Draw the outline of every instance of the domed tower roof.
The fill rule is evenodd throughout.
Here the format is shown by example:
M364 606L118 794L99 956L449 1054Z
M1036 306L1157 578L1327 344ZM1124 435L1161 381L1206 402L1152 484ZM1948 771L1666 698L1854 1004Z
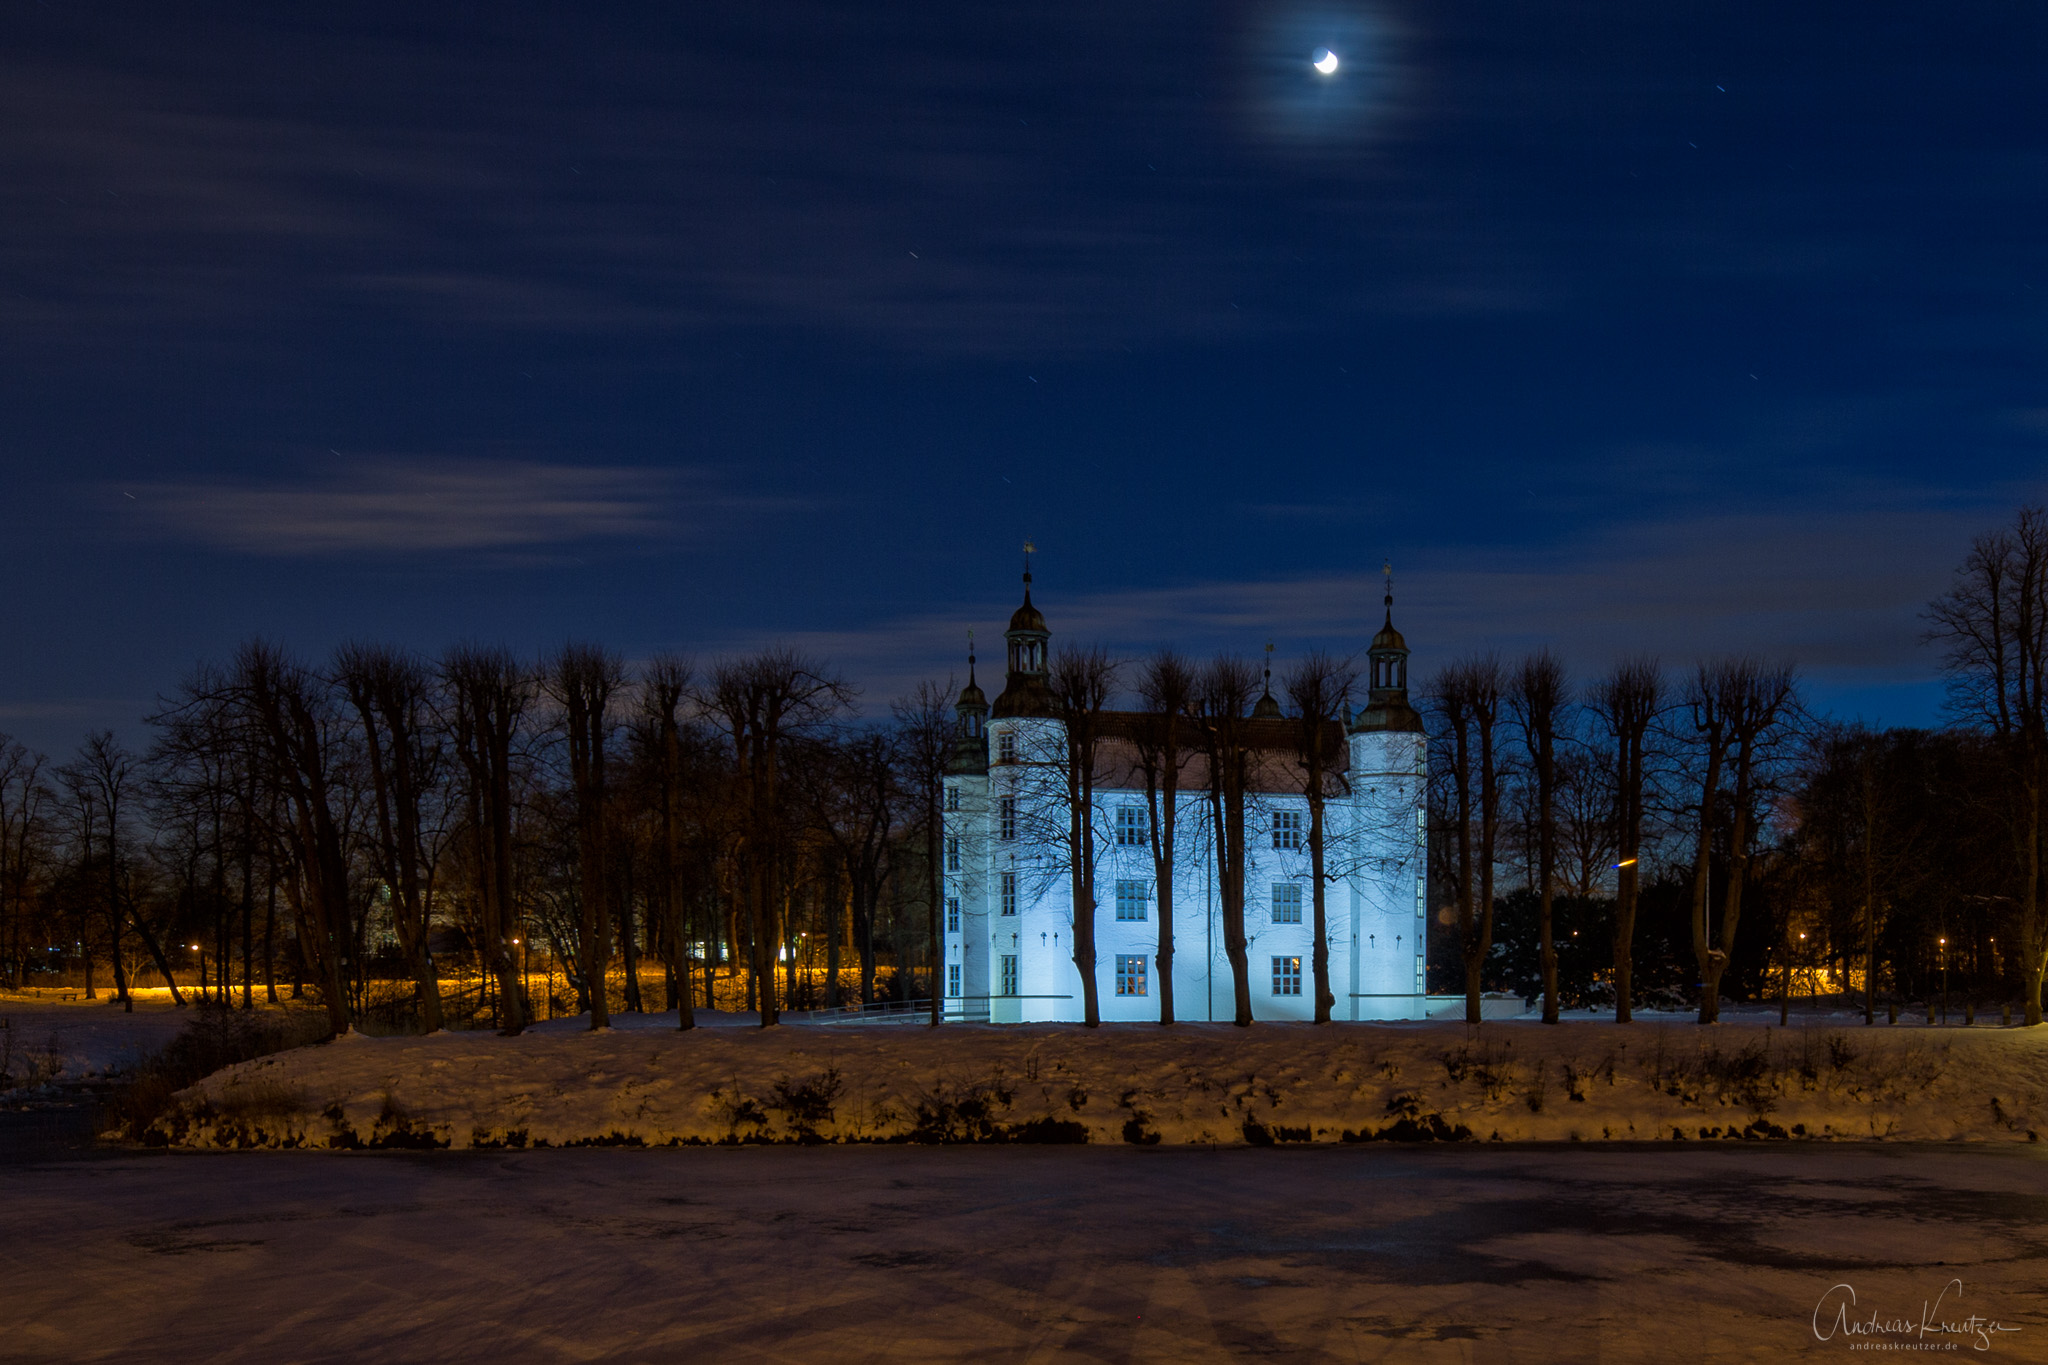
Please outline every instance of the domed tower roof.
M994 701L992 713L995 718L1031 716L1049 717L1056 714L1055 702L1047 684L1049 633L1044 617L1032 603L1030 592L1032 580L1029 557L1034 548L1028 541L1025 546L1024 600L1012 616L1006 635L1008 660L1004 691Z
M1007 628L1009 632L1024 631L1050 635L1044 618L1032 602L1030 595L1030 574L1025 573L1025 593L1023 602L1013 614Z
M1271 692L1271 659L1273 646L1270 642L1266 647L1267 662L1264 671L1264 685L1261 697L1255 704L1251 713L1251 718L1261 720L1276 720L1284 718L1282 708Z
M1386 568L1386 591L1383 600L1386 614L1383 626L1373 638L1368 650L1369 682L1368 704L1353 720L1351 732L1397 732L1420 733L1424 728L1420 717L1409 702L1407 683L1407 665L1410 652L1404 638L1392 623L1391 565Z
M976 682L974 649L970 630L969 678L956 703L957 726L953 752L948 763L948 772L959 775L985 774L988 767L986 722L990 709L986 697Z

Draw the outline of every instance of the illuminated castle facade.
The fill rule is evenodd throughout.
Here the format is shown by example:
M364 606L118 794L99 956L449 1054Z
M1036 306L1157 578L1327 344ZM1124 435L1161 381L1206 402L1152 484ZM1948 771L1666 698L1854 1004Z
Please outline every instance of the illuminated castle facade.
M1024 601L1008 623L1006 685L991 706L972 676L958 699L956 748L945 783L943 987L949 1018L997 1023L1083 1019L1083 986L1074 953L1072 829L1067 802L1066 735L1048 679L1050 629L1031 599L1027 572ZM1364 709L1328 725L1324 872L1333 1020L1417 1019L1425 1014L1425 737L1407 693L1407 646L1392 624L1389 593L1386 622L1369 649L1370 688ZM1311 1019L1314 1011L1312 887L1301 723L1283 715L1269 689L1240 726L1248 753L1244 831L1244 917L1255 1019ZM1160 1011L1160 900L1152 831L1160 798L1148 798L1139 755L1147 714L1111 711L1102 717L1095 773L1095 974L1102 1020L1157 1021ZM1172 866L1173 1011L1181 1021L1234 1019L1234 979L1226 953L1206 763L1191 735L1177 799L1177 853Z

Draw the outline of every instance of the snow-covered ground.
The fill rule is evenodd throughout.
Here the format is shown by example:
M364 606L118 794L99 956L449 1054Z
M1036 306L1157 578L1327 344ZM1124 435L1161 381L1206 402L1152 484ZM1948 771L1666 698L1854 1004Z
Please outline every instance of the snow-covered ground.
M1084 1361L1621 1362L1851 1358L1850 1345L1960 1347L1961 1359L2048 1359L2048 1148L1695 1144L1674 1148L1349 1147L1301 1150L868 1148L378 1154L136 1154L0 1169L0 1356L10 1360L293 1361ZM1853 1293L1850 1322L1912 1323L1912 1330L1848 1337L1834 1309ZM1936 1323L1995 1318L1976 1335L1919 1332L1926 1305Z
M1909 1026L1818 1020L1787 1030L1748 1020L1705 1029L1671 1019L1620 1026L1579 1018L1553 1028L1527 1022L1362 1025L1154 1026L895 1026L675 1031L673 1016L623 1016L613 1030L594 1034L562 1020L511 1039L477 1032L380 1039L359 1036L258 1059L207 1078L159 1128L160 1137L191 1146L486 1146L889 1140L1219 1144L1451 1137L1482 1141L1615 1141L1770 1137L2032 1143L2048 1133L2048 1030Z
M141 992L132 1014L104 996L97 1002L65 997L71 993L0 994L0 1070L18 1086L117 1075L170 1042L191 1015L191 1010L173 1008L165 992L159 999Z

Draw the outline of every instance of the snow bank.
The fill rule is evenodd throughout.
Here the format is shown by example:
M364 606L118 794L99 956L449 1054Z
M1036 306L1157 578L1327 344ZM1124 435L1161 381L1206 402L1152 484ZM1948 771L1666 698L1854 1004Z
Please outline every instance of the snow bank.
M1381 1140L1610 1141L1758 1138L2035 1141L2048 1129L2048 1029L1723 1025L1705 1029L1682 1023L1430 1024L1377 1025L1192 1025L907 1027L574 1031L561 1025L510 1038L473 1032L381 1040L357 1036L235 1065L190 1088L151 1132L151 1140L196 1147L472 1147L890 1141L1244 1144Z

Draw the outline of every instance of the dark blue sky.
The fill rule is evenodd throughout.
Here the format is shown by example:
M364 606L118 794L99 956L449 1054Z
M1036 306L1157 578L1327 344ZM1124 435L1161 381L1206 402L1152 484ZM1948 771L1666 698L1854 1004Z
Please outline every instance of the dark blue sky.
M62 752L90 725L128 726L193 663L262 631L313 654L363 635L433 650L467 637L538 649L577 635L638 654L794 641L837 660L874 699L955 662L969 624L992 643L1015 598L1018 542L1037 541L1039 596L1056 632L1120 647L1358 647L1376 622L1380 560L1391 555L1419 670L1471 648L1552 642L1583 672L1625 651L1757 650L1798 660L1824 706L1888 721L1932 720L1938 696L1916 616L1975 533L2039 494L2048 434L2043 223L2048 220L2048 17L2037 3L1179 3L284 6L7 2L0 19L0 728ZM1331 80L1308 67L1325 44L1344 62Z

